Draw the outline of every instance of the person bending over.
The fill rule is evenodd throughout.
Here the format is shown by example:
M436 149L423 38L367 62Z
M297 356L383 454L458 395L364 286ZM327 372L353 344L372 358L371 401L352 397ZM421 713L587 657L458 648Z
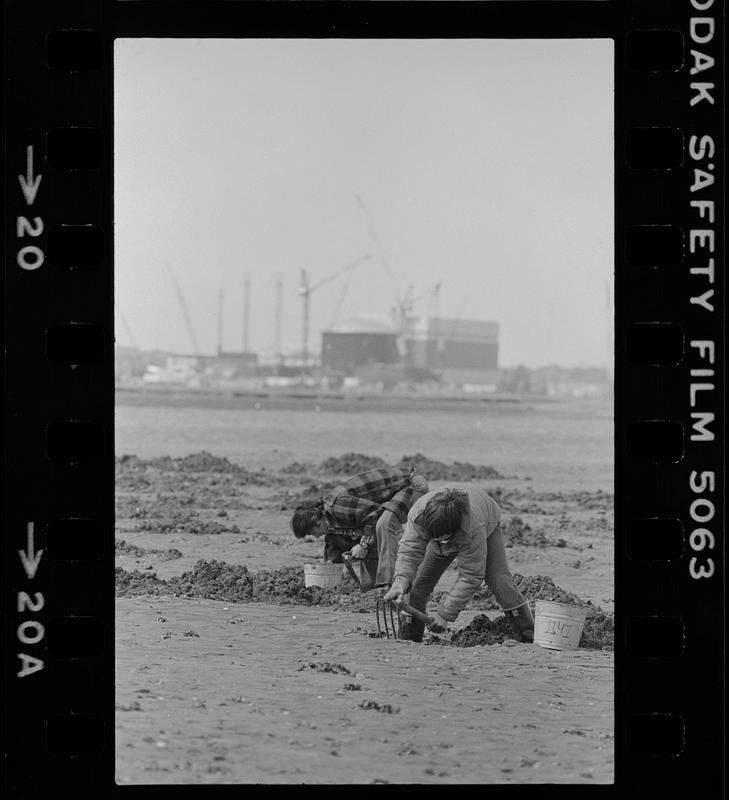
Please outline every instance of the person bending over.
M432 491L420 497L411 507L399 545L392 585L383 599L398 602L409 592L409 605L425 613L427 601L445 570L456 559L457 578L451 589L440 602L428 629L434 632L444 632L448 623L454 621L484 580L505 612L518 641L533 642L534 622L528 603L515 586L507 562L503 539L500 529L500 508L482 487L468 485ZM414 619L403 626L402 637L421 642L425 624Z
M298 539L308 535L325 538L324 560L334 563L342 563L344 554L349 552L353 558L361 560L364 566L362 587L390 586L403 524L413 503L429 490L426 480L409 469L384 467L368 470L353 476L316 502L300 504L295 510L291 522L291 528Z

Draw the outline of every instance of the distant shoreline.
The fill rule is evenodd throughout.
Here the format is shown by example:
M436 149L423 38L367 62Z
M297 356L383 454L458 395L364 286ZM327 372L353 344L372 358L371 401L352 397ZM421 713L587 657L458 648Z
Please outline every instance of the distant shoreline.
M478 411L505 411L518 412L532 410L536 407L569 408L579 407L611 409L612 404L609 398L582 398L568 399L517 395L453 396L380 394L352 394L337 392L318 392L310 390L263 390L255 391L195 389L168 386L149 388L116 387L115 402L116 406L169 407L193 407L231 409L293 409L323 411L406 411L451 410L463 413Z

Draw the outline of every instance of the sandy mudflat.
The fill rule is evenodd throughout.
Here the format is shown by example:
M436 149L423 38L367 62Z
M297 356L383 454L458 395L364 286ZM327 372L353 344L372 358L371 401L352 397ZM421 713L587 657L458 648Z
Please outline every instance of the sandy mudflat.
M335 476L282 470L256 475L201 458L157 463L130 461L117 465L117 565L122 569L116 621L117 783L610 783L613 778L613 655L610 648L583 647L562 652L509 641L482 647L409 643L373 638L377 621L370 605L351 594L338 603L297 593L274 602L248 602L244 583L225 583L231 570L209 585L225 599L207 599L208 586L194 583L200 560L245 566L252 573L292 568L321 559L321 542L296 541L288 530L289 508L302 491L336 480ZM599 491L554 493L513 475L481 481L500 496L512 571L524 576L549 576L556 585L607 613L612 611L612 495ZM459 617L455 628L466 626L480 612L497 619L499 611L478 603ZM449 569L441 580L444 589L456 576ZM182 584L188 596L172 594Z
M587 650L559 652L522 644L467 648L446 648L370 638L356 627L373 625L369 616L320 608L282 608L265 604L227 605L214 601L127 598L119 600L117 623L117 782L168 783L261 782L265 783L478 782L610 782L612 778L612 653ZM351 674L317 670L339 664ZM385 710L359 707L372 700Z

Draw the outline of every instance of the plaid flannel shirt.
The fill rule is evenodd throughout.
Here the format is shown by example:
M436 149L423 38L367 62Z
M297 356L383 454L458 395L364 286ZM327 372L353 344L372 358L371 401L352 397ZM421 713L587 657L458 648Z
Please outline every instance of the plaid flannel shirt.
M390 510L397 516L401 523L405 522L410 508L415 500L415 492L411 482L413 471L409 469L384 467L366 471L350 478L324 497L324 518L330 532L344 535L353 540L360 538L362 544L369 546L375 539L375 525L383 510Z

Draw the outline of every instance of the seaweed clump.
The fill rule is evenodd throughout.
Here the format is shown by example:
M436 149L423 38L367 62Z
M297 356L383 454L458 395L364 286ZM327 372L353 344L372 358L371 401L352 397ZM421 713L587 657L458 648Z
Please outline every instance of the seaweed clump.
M491 620L485 615L478 615L467 626L454 632L450 638L450 644L459 647L468 647L500 644L509 639L514 639L514 634L507 617L503 616ZM612 650L614 646L614 618L612 614L597 608L592 608L588 612L579 644L580 648L593 649Z
M540 529L533 529L518 516L512 516L506 525L502 524L502 529L505 542L505 547L522 546L541 547L558 546L558 542L552 540Z
M454 632L451 637L450 642L453 646L466 647L500 644L509 639L514 639L514 633L505 615L492 621L484 614L474 618L470 624Z
M225 525L213 520L203 520L199 518L196 512L177 514L165 519L143 519L135 530L158 534L218 535L224 533L240 533L239 527L235 524Z
M219 600L230 602L268 602L280 605L325 605L360 612L374 611L377 599L381 593L376 590L365 592L352 580L347 580L335 587L328 588L305 585L303 567L286 567L272 571L250 572L246 566L214 560L209 561L201 559L197 561L192 570L166 580L159 578L155 573L134 571L128 572L122 568L116 568L116 591L118 596L130 596L146 594L170 594L182 597Z

